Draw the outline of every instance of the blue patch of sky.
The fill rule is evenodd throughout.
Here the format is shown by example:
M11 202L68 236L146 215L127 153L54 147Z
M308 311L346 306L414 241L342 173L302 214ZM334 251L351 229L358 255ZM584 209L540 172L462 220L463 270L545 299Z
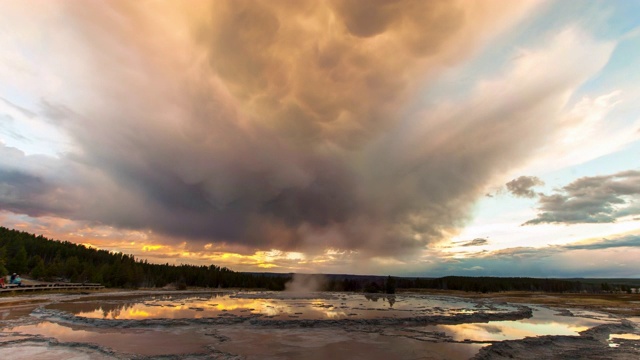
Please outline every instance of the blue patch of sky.
M577 26L595 38L604 41L617 41L618 43L607 65L596 75L583 84L576 92L568 106L571 106L585 96L596 97L640 82L640 15L640 1L601 2L589 1L578 4L574 2L560 1L547 4L509 31L499 37L468 62L444 75L426 89L421 100L421 105L438 102L442 100L455 101L467 97L479 80L495 76L504 70L511 58L517 53L517 48L536 47L551 34L556 33L569 26ZM635 142L617 152L577 165L540 175L546 184L538 189L547 192L556 187L560 187L579 177L608 174L639 167L639 163L631 159L640 159L640 142ZM474 216L487 219L528 206L533 207L536 200L512 198L506 195L497 195L496 197L480 199L474 208ZM640 116L637 102L627 100L616 106L609 114L607 120L615 124L625 124L637 120ZM630 129L630 131L640 131L640 129Z
M628 170L640 170L640 140L628 145L618 152L608 154L581 164L574 165L547 173L539 174L523 174L527 175L537 175L545 182L544 186L536 187L532 190L550 195L556 189L560 188L581 177L592 176L609 175ZM474 206L472 212L473 223L478 224L491 222L499 217L503 220L510 218L518 222L524 209L534 209L537 205L537 198L517 198L506 192L496 194L492 197L484 197L478 200Z
M40 154L56 157L62 152L66 151L69 145L65 135L45 118L40 118L32 109L33 103L29 97L19 93L4 90L1 96L9 102L4 107L13 107L17 115L16 118L2 112L0 107L0 139L6 146L13 147L22 151L27 155ZM32 116L23 112L33 112Z
M536 16L531 18L532 21L523 23L525 30L524 35L534 36L550 31L558 31L568 26L577 26L597 39L615 41L640 26L640 2L636 1L569 1L559 0L551 2L540 11Z
M409 272L402 275L409 276L431 276L435 277L446 276L500 276L504 277L515 276L548 277L554 275L563 278L563 274L545 259L528 257L528 258L513 259L495 258L473 259L475 258L460 259L456 262L450 262L442 263L423 271L418 270Z
M579 277L600 278L636 277L640 276L640 266L620 266L613 264L586 265L577 267L568 266L555 255L541 257L531 256L512 258L485 258L479 259L475 258L460 259L456 262L444 262L423 270L415 270L398 273L402 276L425 276L430 277L453 276L498 276L505 277L516 276L562 278L575 278Z
M640 170L640 162L637 160L640 159L640 140L630 144L621 150L586 162L585 163L572 166L543 175L544 179L549 183L559 187L565 185L569 182L578 178L586 176L592 176L607 175L628 170Z
M24 89L17 87L10 83L4 82L0 87L0 96L7 101L16 106L24 109L33 113L35 113L39 106L40 99L36 96L34 96Z
M409 112L422 108L426 105L439 103L444 100L454 102L467 98L477 82L483 79L494 77L502 73L517 54L518 49L539 47L548 41L549 37L568 27L576 26L596 39L604 41L617 41L640 26L640 1L623 1L607 2L585 1L578 3L571 1L558 1L545 4L507 31L500 35L463 64L442 72L441 76L427 84L420 99L409 108ZM619 73L623 74L634 65L629 63L630 59L640 59L640 48L634 39L627 39L620 43L610 64L603 70L603 74L586 83L583 92L588 92L592 85L596 91L603 86L596 83Z
M472 219L467 225L467 227L482 226L487 224L506 223L513 223L513 231L519 231L519 225L530 219L535 217L535 209L537 205L537 198L518 198L504 191L489 198L484 196L476 201L471 211L470 218ZM472 236L474 236L486 238L490 240L494 239L497 234L489 228L486 233L477 233ZM546 192L549 190L544 187L537 187L533 190Z
M623 88L634 88L640 81L640 31L632 35L620 40L613 52L609 61L599 74L588 80L574 96L574 99L578 99L584 96L596 96L608 93ZM623 104L620 108L628 113L631 109ZM636 110L637 116L637 103L633 103L633 110ZM631 100L626 103L631 103Z
M592 2L584 2L586 14L578 24L595 38L607 41L613 41L617 43L609 61L601 72L584 83L579 90L574 93L570 103L571 104L585 96L593 97L605 94L633 84L637 84L640 79L640 28L640 1L594 1ZM559 4L559 8L565 8L567 12L576 6L575 2L564 1Z

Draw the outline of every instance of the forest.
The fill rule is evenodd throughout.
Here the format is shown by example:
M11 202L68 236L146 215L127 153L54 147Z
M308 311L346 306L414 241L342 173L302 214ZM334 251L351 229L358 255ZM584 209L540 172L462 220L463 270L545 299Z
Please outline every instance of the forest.
M126 254L95 249L65 241L52 240L25 232L0 227L0 275L5 275L9 272L27 275L36 280L100 283L108 287L136 288L143 287L163 287L173 283L179 288L190 286L217 288L235 287L240 288L263 288L273 290L283 290L288 278L242 273L214 265L204 266L160 264L153 264Z
M53 240L25 232L0 227L0 275L5 276L8 272L28 275L35 280L101 283L107 287L134 288L147 288L162 287L172 284L179 288L194 287L225 288L243 288L277 290L285 290L285 284L292 279L292 273L244 273L213 265L206 266L159 264L153 264L130 255L91 248L66 241ZM435 278L378 276L372 275L322 275L325 279L321 291L345 291L393 294L398 289L418 289L455 290L480 293L512 291L571 293L583 293L636 292L640 285L638 279L559 279L516 277L473 277L451 276Z
M615 292L632 292L632 287L626 284L610 283L606 280L596 281L584 279L564 279L542 278L516 277L476 277L448 276L446 277L430 279L422 278L404 278L398 279L398 287L403 288L420 288L446 290L456 290L470 292L479 292L483 293L492 292L518 291L564 293L592 293Z
M372 293L395 293L396 289L408 290L413 289L452 290L468 292L487 293L514 291L560 293L633 293L640 287L640 281L636 279L591 279L564 279L517 277L479 277L449 276L436 278L410 277L335 275L328 275L328 280L324 285L324 290L333 291L362 291Z

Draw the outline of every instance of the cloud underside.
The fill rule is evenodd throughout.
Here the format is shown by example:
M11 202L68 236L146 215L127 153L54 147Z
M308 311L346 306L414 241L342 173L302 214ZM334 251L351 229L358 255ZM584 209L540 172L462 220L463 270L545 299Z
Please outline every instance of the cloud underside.
M0 144L0 208L21 214L51 216L130 229L148 229L166 236L202 243L217 241L259 249L306 250L333 248L350 249L372 254L402 254L442 239L463 225L473 204L492 177L520 163L561 128L562 110L573 90L605 64L613 46L599 43L571 28L509 62L502 74L477 84L461 103L421 105L417 97L441 68L462 62L485 41L519 19L532 6L525 2L398 1L394 2L327 1L260 2L228 1L153 4L114 1L105 3L79 2L48 6L42 20L52 28L66 29L48 43L47 64L28 58L25 63L45 68L32 79L27 71L20 83L39 83L40 106L28 110L53 123L71 139L73 149L57 158L26 154ZM517 190L528 197L529 186ZM542 205L553 199L541 197Z
M539 212L536 218L526 222L525 225L531 225L545 223L577 224L582 223L610 223L622 218L640 214L640 171L631 170L608 175L588 177L582 177L572 182L553 194L547 195L541 194L539 199L538 208Z
M507 190L512 194L517 197L521 197L532 198L536 196L536 193L532 189L533 187L538 186L544 185L543 181L537 177L533 176L521 176L516 179L512 180L506 184Z

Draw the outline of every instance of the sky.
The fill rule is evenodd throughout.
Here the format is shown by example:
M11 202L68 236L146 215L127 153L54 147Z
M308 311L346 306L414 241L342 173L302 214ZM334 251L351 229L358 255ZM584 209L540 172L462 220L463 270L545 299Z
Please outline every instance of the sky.
M640 277L640 63L640 1L403 1L334 0L98 1L0 1L0 225L102 249L130 254L154 263L218 265L241 271L370 274L408 276Z

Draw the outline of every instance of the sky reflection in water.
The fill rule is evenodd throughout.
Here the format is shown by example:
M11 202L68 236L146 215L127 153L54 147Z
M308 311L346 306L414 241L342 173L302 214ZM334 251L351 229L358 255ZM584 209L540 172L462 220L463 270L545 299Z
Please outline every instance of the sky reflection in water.
M128 353L133 353L145 355L177 354L204 351L206 344L210 341L204 336L196 332L167 332L150 329L140 330L122 329L112 330L89 327L64 325L46 321L37 324L17 326L9 328L10 331L27 335L37 335L54 338L61 342L79 342L96 344ZM130 340L134 337L135 341Z
M460 299L439 297L423 297L384 295L320 294L303 298L276 296L272 293L244 293L240 295L225 293L214 293L205 295L193 296L155 295L121 300L101 299L88 302L70 302L51 305L49 308L70 312L80 317L112 319L130 319L134 320L156 318L176 319L181 318L201 318L227 316L239 316L260 315L268 318L285 319L335 319L346 318L409 317L435 315L451 315L459 313L472 313L477 311L492 312L500 312L514 310L509 306L489 307Z
M446 325L428 326L421 329L424 331L439 331L445 333L456 341L464 341L468 339L474 341L495 341L512 340L545 335L579 335L580 332L611 320L601 316L594 318L573 317L557 315L555 310L537 307L533 307L534 311L532 318L513 321L492 321L485 323L469 323L454 325Z
M320 294L302 298L288 297L282 293L227 293L218 293L202 295L156 295L123 299L103 298L90 301L61 303L48 306L51 308L70 312L80 317L110 319L140 319L163 318L169 319L259 315L264 318L283 319L338 319L343 318L410 317L434 315L451 315L461 313L488 312L500 312L514 310L513 306L503 304L499 305L488 305L458 298L403 295ZM455 325L438 325L419 327L418 331L430 338L432 333L445 333L452 341L463 341L468 340L480 342L520 339L531 336L552 335L577 335L581 331L612 320L600 314L591 312L574 316L561 316L555 310L539 307L532 307L534 311L532 318L513 321L493 321L485 323L467 323Z

